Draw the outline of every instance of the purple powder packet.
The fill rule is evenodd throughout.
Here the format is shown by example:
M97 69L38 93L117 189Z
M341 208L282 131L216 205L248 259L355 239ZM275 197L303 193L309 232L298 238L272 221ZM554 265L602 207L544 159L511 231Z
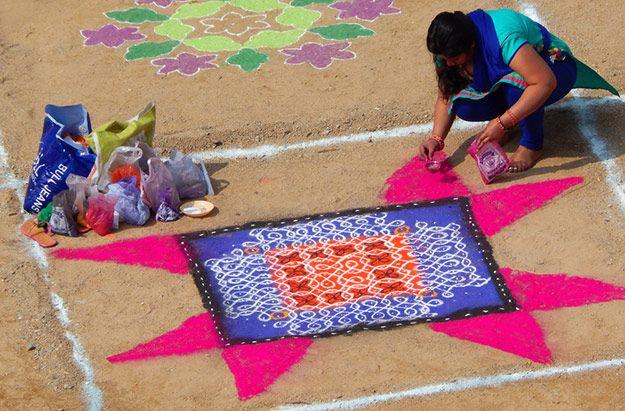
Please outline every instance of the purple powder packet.
M477 151L477 140L476 138L466 151L475 159L482 179L485 184L489 184L491 182L497 177L507 171L510 165L510 161L499 144L495 142L490 142L485 143L481 150Z

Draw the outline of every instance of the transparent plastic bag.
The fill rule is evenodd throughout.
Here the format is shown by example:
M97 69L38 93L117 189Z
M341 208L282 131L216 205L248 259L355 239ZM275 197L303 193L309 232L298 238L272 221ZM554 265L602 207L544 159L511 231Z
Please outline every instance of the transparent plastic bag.
M142 157L138 160L138 164L140 169L143 173L148 174L149 171L148 166L148 160L151 158L160 156L160 150L152 147L148 144L142 141L140 141L135 143L135 147L142 150Z
M73 210L76 215L76 221L80 227L89 227L86 221L87 201L90 186L87 178L79 175L71 174L67 177L66 183L72 193L73 197L74 197Z
M186 156L176 149L173 149L169 158L165 163L172 175L179 195L181 199L194 198L199 198L208 194L208 187L203 170L196 164L190 156Z
M86 220L90 227L97 233L102 236L109 234L112 230L115 222L115 206L117 199L111 195L107 195L97 192L92 192L88 201L88 209L86 213Z
M109 185L107 196L112 196L116 198L115 210L119 216L119 222L125 222L132 225L141 226L146 223L150 216L150 209L142 202L140 192L136 187L136 181L134 176L131 176Z
M143 198L146 203L156 214L163 203L172 210L177 212L181 203L173 178L171 173L162 161L157 157L148 159L148 165L149 173L142 184Z
M52 202L52 214L49 221L50 227L54 233L74 237L78 237L78 230L74 216L73 208L74 198L70 190L64 190L55 195Z
M178 220L181 216L179 212L173 209L168 205L166 201L161 201L161 202L156 213L156 220L163 222L169 222Z
M135 147L136 142L143 142L149 146L152 145L156 120L156 115L154 103L149 103L138 115L127 121L114 121L107 123L102 126L97 128L88 136L87 140L90 146L95 152L97 156L94 168L91 175L92 181L100 182L101 176L104 172L105 164L109 161L112 154L115 149L121 146L130 147ZM103 188L99 185L101 191ZM105 183L102 187L106 187Z
M141 171L139 165L139 161L143 154L142 150L137 147L130 147L122 146L116 148L112 153L108 161L104 166L103 171L98 180L97 186L100 191L105 191L108 185L116 182L124 178L132 176L136 177L136 185L139 189L141 180Z

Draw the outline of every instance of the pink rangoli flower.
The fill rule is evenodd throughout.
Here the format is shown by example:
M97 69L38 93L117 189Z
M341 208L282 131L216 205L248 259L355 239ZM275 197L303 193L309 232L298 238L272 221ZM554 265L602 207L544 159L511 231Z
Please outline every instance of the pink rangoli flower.
M214 54L202 56L198 56L185 52L181 52L176 58L164 58L152 60L153 66L161 67L158 71L159 74L167 74L177 72L186 76L191 76L197 74L200 70L218 68L218 65L212 63L218 56Z
M164 8L168 7L175 2L185 2L189 0L136 0L135 3L139 5L148 5L152 4L162 8Z
M96 30L82 30L81 35L86 39L84 43L85 46L94 46L100 44L102 44L107 47L114 48L118 47L127 41L134 41L144 39L146 36L138 32L138 27L131 27L119 28L112 24L107 24Z
M341 43L336 43L325 45L314 43L308 43L304 44L298 49L287 49L281 50L282 54L289 56L284 63L293 65L307 63L318 69L322 69L327 68L331 64L333 60L350 60L356 57L355 53L345 50L352 44L346 41Z
M383 15L396 14L401 12L399 9L392 6L394 0L354 0L350 1L343 1L332 4L330 7L340 10L339 18L344 19L355 17L362 20L373 21Z

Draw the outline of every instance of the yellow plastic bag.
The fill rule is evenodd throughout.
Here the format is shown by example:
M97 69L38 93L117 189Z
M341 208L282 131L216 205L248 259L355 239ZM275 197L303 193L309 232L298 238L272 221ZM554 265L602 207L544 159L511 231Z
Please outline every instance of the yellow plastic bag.
M113 151L120 146L134 147L136 143L145 143L152 148L156 120L155 105L151 101L138 115L127 121L112 121L97 128L88 136L87 141L95 153L97 157L93 171L90 177L91 183L98 184L103 177L104 171Z

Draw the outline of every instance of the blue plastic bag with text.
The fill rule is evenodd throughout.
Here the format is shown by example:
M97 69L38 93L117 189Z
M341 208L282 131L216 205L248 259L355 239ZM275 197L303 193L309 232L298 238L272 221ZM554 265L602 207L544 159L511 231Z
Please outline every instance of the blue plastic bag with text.
M91 131L91 125L88 112L83 105L63 106L46 105L44 125L38 154L33 164L23 208L30 213L38 213L51 202L55 194L67 189L66 178L71 174L86 177L90 174L96 159L94 152L86 145L86 138Z

